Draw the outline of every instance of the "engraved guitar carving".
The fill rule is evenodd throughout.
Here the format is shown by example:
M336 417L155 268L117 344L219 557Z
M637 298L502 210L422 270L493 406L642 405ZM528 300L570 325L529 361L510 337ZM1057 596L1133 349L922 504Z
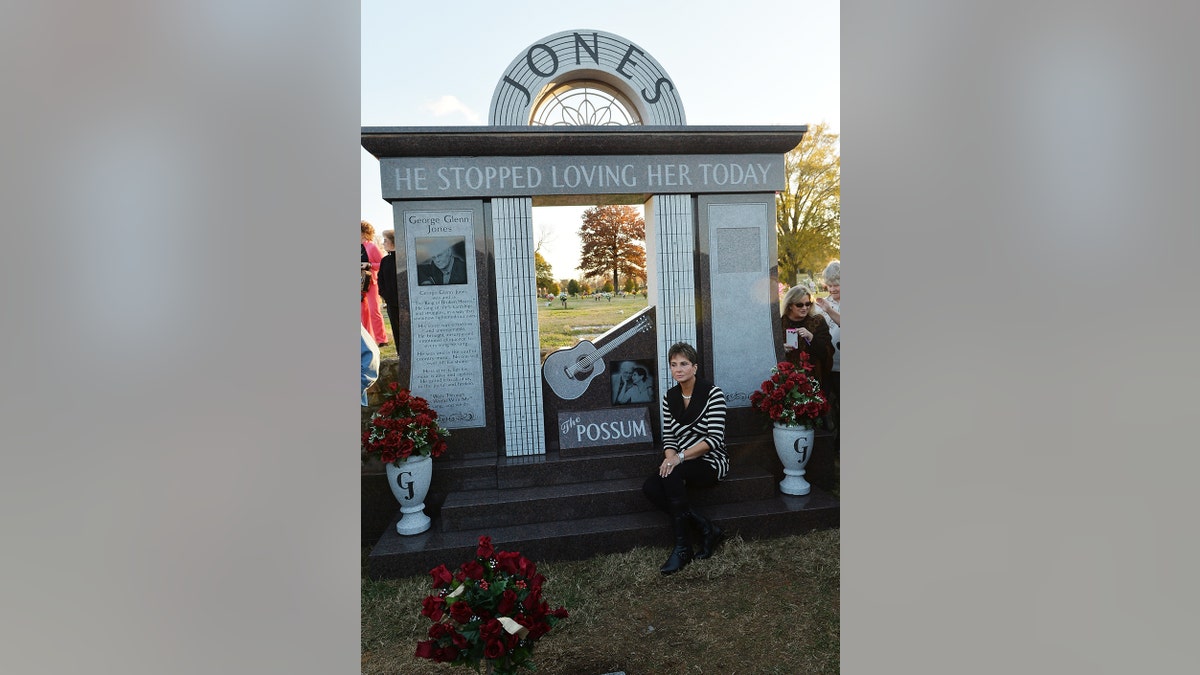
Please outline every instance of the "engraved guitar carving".
M554 393L560 398L566 400L576 399L585 393L591 381L605 370L604 356L638 333L652 329L648 316L642 316L633 327L601 348L596 348L589 340L583 340L571 348L558 350L548 356L543 366L544 378Z

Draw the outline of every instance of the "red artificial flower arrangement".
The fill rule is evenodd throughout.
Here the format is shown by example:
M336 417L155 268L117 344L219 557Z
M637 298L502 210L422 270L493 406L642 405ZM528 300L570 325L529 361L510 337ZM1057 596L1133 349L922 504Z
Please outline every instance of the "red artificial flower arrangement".
M393 381L383 393L384 402L372 415L362 437L362 448L365 455L378 455L385 464L391 463L398 467L411 456L429 456L436 459L448 449L445 439L451 434L437 422L438 413L430 408L426 400L418 396L413 396L408 389L401 389Z
M495 551L489 536L480 536L475 559L462 564L453 574L442 564L430 571L436 593L424 598L422 614L434 622L427 633L431 639L418 642L414 656L457 665L473 665L478 672L481 659L486 659L495 674L508 675L516 672L518 667L533 669L531 658L534 644L562 619L567 618L568 612L562 607L552 610L542 596L543 575L537 573L535 564L517 552Z
M796 425L812 429L816 420L829 411L830 407L827 399L820 389L819 382L809 374L815 368L809 361L808 354L801 352L799 369L790 362L779 362L772 370L772 376L761 384L761 388L751 394L750 400L753 407L767 414L773 422L785 425Z

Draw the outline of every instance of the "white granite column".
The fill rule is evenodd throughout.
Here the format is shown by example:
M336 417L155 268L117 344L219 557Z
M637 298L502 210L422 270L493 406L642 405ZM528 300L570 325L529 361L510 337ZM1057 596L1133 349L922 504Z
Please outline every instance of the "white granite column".
M518 456L545 454L536 284L532 224L532 200L528 198L497 198L492 200L492 222L495 265L500 374L506 456Z
M695 273L695 231L692 201L690 195L655 195L645 204L647 245L647 262L653 273L648 275L647 283L649 304L656 307L659 365L659 391L665 392L673 383L669 371L664 365L669 347L676 342L686 342L699 349L697 341Z

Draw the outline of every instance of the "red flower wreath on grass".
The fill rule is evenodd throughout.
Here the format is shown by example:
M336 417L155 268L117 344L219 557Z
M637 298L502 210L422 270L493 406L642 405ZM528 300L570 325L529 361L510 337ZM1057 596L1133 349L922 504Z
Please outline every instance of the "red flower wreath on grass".
M478 670L482 658L488 660L497 675L512 675L519 667L532 668L532 652L536 641L549 632L559 621L568 617L568 611L561 607L551 610L542 596L543 575L537 573L535 564L517 552L495 551L489 536L480 536L475 560L464 562L454 574L443 564L430 571L436 593L425 598L421 613L433 622L428 633L429 639L418 642L414 656L457 665L472 665Z

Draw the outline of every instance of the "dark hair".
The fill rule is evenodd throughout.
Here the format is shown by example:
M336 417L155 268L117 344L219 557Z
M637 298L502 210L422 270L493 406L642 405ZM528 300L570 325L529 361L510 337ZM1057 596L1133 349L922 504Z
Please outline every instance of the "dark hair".
M643 378L649 379L649 374L648 370L644 367L640 365L636 365L633 370L633 374L640 374Z
M672 345L668 352L668 361L677 356L682 356L693 364L699 364L698 354L693 346L684 342L679 342Z

